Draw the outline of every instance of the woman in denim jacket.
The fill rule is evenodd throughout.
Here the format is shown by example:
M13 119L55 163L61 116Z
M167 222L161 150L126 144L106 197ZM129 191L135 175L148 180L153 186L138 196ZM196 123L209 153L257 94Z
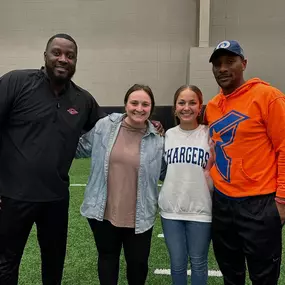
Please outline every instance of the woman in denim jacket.
M81 207L81 214L87 218L94 236L98 252L98 272L101 285L116 285L118 281L120 254L123 245L127 268L127 277L129 285L144 285L147 277L148 269L148 259L150 250L152 231L157 212L158 190L157 185L160 174L163 151L163 138L157 132L153 125L148 120L154 108L155 103L153 93L148 86L135 84L127 92L124 99L126 114L114 113L98 121L95 127L80 139L76 157L92 157L91 171L86 189L83 203Z

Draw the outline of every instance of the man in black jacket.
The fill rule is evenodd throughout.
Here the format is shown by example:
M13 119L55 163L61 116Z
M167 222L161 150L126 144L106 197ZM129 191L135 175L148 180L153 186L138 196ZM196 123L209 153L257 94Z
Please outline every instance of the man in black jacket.
M0 223L0 284L13 285L18 284L18 274L21 257L32 226L36 224L42 259L42 280L44 285L56 285L61 284L66 248L68 220L69 192L69 178L68 174L81 133L89 131L95 124L104 115L94 98L86 91L79 87L70 80L76 71L77 54L78 50L77 45L73 38L65 34L57 34L48 41L44 54L45 66L39 70L18 70L10 72L0 78L0 194L1 198Z

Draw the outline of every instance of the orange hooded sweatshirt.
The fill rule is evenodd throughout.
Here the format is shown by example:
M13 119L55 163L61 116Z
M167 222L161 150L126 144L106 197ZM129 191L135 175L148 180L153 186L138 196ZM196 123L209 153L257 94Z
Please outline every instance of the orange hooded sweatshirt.
M206 118L209 124L211 138L214 143L215 163L211 170L211 174L216 189L229 197L243 197L267 194L276 192L276 196L285 198L285 96L277 89L271 86L267 83L257 78L253 78L245 83L228 96L221 93L217 95L207 104L206 113Z

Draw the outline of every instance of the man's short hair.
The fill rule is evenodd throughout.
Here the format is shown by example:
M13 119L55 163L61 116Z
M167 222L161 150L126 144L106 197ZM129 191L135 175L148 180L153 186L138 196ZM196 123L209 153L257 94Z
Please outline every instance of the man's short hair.
M46 46L46 50L47 50L51 42L56 38L61 38L66 39L74 43L76 50L76 54L78 51L78 47L76 41L69 35L64 33L60 33L58 34L57 34L51 37L48 41Z

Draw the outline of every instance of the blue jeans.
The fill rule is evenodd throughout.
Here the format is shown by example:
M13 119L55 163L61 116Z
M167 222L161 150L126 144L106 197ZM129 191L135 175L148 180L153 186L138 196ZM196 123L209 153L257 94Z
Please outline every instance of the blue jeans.
M187 275L188 257L190 258L191 270L191 285L206 285L208 277L208 254L211 237L211 223L205 222L199 222L167 219L161 218L163 230L167 247L169 252L171 264L171 273L173 285L187 285Z

